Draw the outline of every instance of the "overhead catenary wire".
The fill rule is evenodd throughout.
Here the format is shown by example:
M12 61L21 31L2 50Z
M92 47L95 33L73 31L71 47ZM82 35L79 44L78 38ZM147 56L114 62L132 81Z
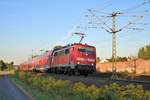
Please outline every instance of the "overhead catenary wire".
M92 11L91 9L88 9L88 10L92 14L93 17L95 17L96 19L98 19L99 22L102 22L102 25L104 25L105 27L100 27L106 30L106 31L109 31L109 29L112 29L103 20L96 16ZM104 28L107 27L107 28ZM107 29L108 28L108 29Z
M118 30L122 30L121 31L126 28L130 25L132 25L133 22L135 25L135 22L139 21L145 17L145 16L148 11L144 13L146 14L145 15L142 15L133 20L128 22L127 24L122 26L123 27Z
M106 49L106 48L108 48L108 46L110 46L111 45L110 42L108 42L108 40L106 38L105 41L101 41L101 42L100 41L97 41L97 42L100 42L101 44L97 44L96 47L102 49L102 48L104 49L104 48ZM141 39L141 36L136 37L136 40L134 40L134 42L133 41L131 41L131 43L129 45L131 46L132 45L134 44L134 45L138 45L139 43L144 43L142 41L146 41L144 39ZM120 42L117 42L117 45L122 44L120 43L121 41L124 40L124 43L125 43L125 41L129 41L129 40L132 40L134 38L130 36L130 37L129 36L122 37L120 36L120 37L118 37L119 40L121 40ZM150 41L148 42L147 40L146 44L150 43ZM140 48L140 47L137 47L137 48ZM136 34L134 34L136 36ZM107 51L107 52L109 52ZM141 40L140 39L141 39ZM139 40L140 40L140 41ZM106 51L105 51L106 52ZM135 52L135 51L134 51ZM132 53L133 53L133 52Z
M115 1L113 0L108 0L104 2L103 5L104 5L101 10L102 10L107 7L110 6L112 1ZM83 28L82 26L78 25L76 25L76 29L83 29L85 30L89 27L85 27ZM100 12L106 14L108 13L105 12ZM107 29L105 28L103 27L103 29ZM73 35L74 34L70 35L73 36ZM103 22L103 24L104 24L104 23ZM65 38L65 40L66 40L66 39Z
M76 29L79 29L79 27L78 26L82 27L79 24L75 24L71 30L68 31L67 33L67 36L64 36L64 38L62 38L61 40L56 41L56 42L52 43L54 46L56 43L58 43L58 42L60 43L60 42L63 42L64 43L65 41L71 39L73 35L73 31L75 31ZM105 1L103 4L104 6L101 8L104 9L111 5L111 2L113 2L114 0L107 0L107 1ZM105 13L105 12L104 13ZM78 19L79 20L79 19ZM77 27L78 27L78 28ZM81 28L80 28L81 29ZM83 29L83 28L82 28ZM85 30L86 30L86 29ZM49 48L49 47L48 47Z
M150 3L150 0L146 0L148 1L145 1L139 4L129 8L122 10L121 11L121 12L128 13L132 11L145 5L149 3Z
M92 8L93 12L98 12L102 14L109 14L106 12L104 12L104 10L111 6L114 1L118 1L116 0L106 0L105 3L104 1L102 5L104 5L100 8L96 8L99 10L93 9Z
M98 47L108 46L108 44L111 45L109 41L109 39L105 39L101 40L93 42L94 44L99 43L101 44L97 44L97 48ZM118 36L116 37L120 40L128 41L132 39L134 38L132 37L138 36L135 34L130 34L130 38L129 35L123 36ZM134 42L135 43L141 42L138 40L142 37L140 35L137 39L136 37L136 41L135 39ZM121 42L122 41L118 42L117 43L117 44ZM106 44L107 44L107 45L106 46Z
M145 29L141 28L128 28L128 27L125 29L130 29L142 31ZM100 42L103 44L104 43L109 43L107 41L109 40L105 39L106 40L99 40L104 42ZM127 39L124 37L129 37L129 35L122 37L117 37L120 39ZM91 28L95 28L98 29L103 27L89 27ZM137 23L140 24L144 24L142 23ZM97 41L98 42L93 42L95 43L99 42ZM137 24L135 23L134 23L132 24ZM144 25L149 25L147 24L146 24Z
M62 37L57 39L57 40L52 43L50 44L52 45L48 45L47 47L44 48L47 50L52 49L54 46L59 45L67 45L65 43L70 40L73 36L73 32L77 29L77 26L79 26L79 19L80 21L82 16L80 16L76 19L78 20L75 20L72 24L74 25L70 28L72 29L69 29L66 33L66 35Z
M133 23L131 24L142 25L149 25L150 23Z
M92 15L93 17L97 17L99 22L101 22L101 25L102 24L106 24L106 22L109 20L105 21L105 23L104 22L99 18L98 17L103 17L107 17L105 16L111 13L105 12L104 13L105 8L107 8L111 5L112 5L113 2L118 0L108 0L104 2L102 7L97 10L95 9L88 9L89 13L91 10L93 14ZM96 13L97 12L105 15L101 16L95 16L94 11ZM106 30L108 30L104 27L101 27ZM84 16L88 17L90 16L86 15ZM109 28L107 25L105 26L108 28ZM99 25L100 23L98 23Z
M131 36L131 38L137 35L138 34L130 34L130 36L129 38L129 35L121 36L120 37L121 33L118 37L117 35L117 38L123 40L127 40L125 39L129 40L130 39ZM105 43L109 43L109 39L101 39L103 40L99 40L92 43L96 44L94 43L101 43L98 45L104 45ZM141 37L140 35L139 39ZM137 41L138 41L138 40L137 39Z
M117 33L124 30L126 28L134 30L142 30L142 28L138 28L130 27L128 27L132 25L133 22L135 25L135 22L139 21L139 20L144 18L145 15L138 16L136 15L132 15L133 18L137 18L133 20L131 20L126 24L121 27L122 28L116 29L115 25L116 26L115 20L116 22L116 17L120 15L124 15L128 12L126 11L131 11L131 9L133 10L137 9L137 8L145 5L150 2L150 0L148 1L146 1L136 6L130 8L126 10L122 10L121 12L117 12L107 13L106 12L102 14L106 14L108 16L100 16L105 18L109 17L112 18L112 27L110 27L105 23L107 22L105 22L101 19L94 13L96 11L94 10L89 9L88 11L90 12L91 16L95 18L100 22L101 22L98 27L102 29L105 29L108 33L112 33L112 57L113 61L112 68L113 73L112 78L116 78L116 73L115 75L116 71L116 33ZM148 11L149 10L144 11L147 13ZM95 28L97 27L92 27Z

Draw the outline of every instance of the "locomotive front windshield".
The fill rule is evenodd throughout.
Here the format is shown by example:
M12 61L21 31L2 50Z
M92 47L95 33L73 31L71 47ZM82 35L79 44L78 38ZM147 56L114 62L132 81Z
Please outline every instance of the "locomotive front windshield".
M95 54L95 52L93 48L89 48L87 47L85 48L81 47L83 48L78 48L78 51L84 53L91 54Z

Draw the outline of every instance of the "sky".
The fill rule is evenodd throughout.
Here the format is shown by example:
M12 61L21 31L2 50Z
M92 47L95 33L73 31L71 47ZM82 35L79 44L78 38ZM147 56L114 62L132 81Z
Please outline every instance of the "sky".
M107 17L113 12L119 12L123 13L116 17L116 30L121 28L129 23L134 21L134 24L126 26L121 32L116 33L117 39L116 37L117 47L117 56L136 56L139 48L147 44L150 44L150 32L149 27L150 21L149 16L150 18L150 12L148 12L150 7L150 2L142 6L137 6L140 4L149 0L0 0L0 59L10 62L11 61L15 61L15 65L25 61L30 58L32 54L41 54L40 50L50 50L56 45L66 45L70 43L78 42L81 38L72 34L75 32L82 32L86 34L86 36L83 42L92 45L96 47L97 51L97 56L101 58L110 58L111 54L112 34L105 31L107 30L100 28L103 27L108 28L103 24L97 24L105 22L110 27L112 27L112 22L111 17ZM97 17L91 17L91 13L87 10L92 8L92 13L94 13L100 20L97 19ZM128 28L144 28L144 30L132 30ZM98 23L93 25L88 24L89 22ZM142 19L138 16L144 16ZM95 28L89 28L91 27L97 27Z

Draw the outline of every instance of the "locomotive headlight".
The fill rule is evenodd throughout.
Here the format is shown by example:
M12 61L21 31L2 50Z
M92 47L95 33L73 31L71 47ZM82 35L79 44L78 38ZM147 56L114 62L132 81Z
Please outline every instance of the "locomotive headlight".
M93 62L91 65L94 66Z
M78 64L80 64L79 60L77 63Z

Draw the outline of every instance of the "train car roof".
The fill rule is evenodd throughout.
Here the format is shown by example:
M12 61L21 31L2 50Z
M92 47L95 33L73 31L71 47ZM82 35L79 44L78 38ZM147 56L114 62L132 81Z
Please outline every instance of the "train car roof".
M89 45L85 43L86 44L78 43L72 43L74 44L69 44L65 46L52 50L55 51L62 49L63 49L76 45L85 46L89 47L93 47L96 48L93 46Z
M85 43L85 44L78 43L75 43L71 45L78 45L83 46L94 47L94 46L89 45Z
M42 57L46 57L52 54L52 51L46 51L46 52L40 55L37 55L37 56L26 61L20 64L20 65L24 64L28 64L32 63L37 60L41 59Z

